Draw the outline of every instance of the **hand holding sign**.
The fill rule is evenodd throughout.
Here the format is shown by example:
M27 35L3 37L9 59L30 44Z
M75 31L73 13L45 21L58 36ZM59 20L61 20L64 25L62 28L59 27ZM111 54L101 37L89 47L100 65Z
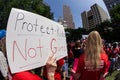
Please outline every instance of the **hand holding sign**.
M7 29L6 42L7 50L7 54L8 60L10 67L12 73L20 72L21 71L28 70L39 67L45 65L48 58L50 54L48 53L54 53L55 57L57 57L57 59L59 59L63 57L67 56L66 40L65 35L64 29L63 26L53 21L39 15L25 11L13 8L11 11L8 22ZM12 36L14 37L11 37Z

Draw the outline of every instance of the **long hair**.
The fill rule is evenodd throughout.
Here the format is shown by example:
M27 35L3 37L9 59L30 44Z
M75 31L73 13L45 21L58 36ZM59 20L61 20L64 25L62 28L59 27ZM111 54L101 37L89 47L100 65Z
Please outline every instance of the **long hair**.
M93 31L91 32L90 32L88 36L85 50L85 56L86 54L85 59L85 61L89 62L93 67L94 69L98 68L98 67L100 63L100 54L102 51L102 40L98 32L97 31Z

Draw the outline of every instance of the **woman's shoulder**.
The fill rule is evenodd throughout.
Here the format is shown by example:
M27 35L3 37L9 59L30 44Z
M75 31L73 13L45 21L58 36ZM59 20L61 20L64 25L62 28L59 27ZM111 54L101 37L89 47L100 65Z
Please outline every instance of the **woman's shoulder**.
M102 52L101 55L101 59L104 60L108 61L108 55L104 52Z
M103 57L107 57L107 55L105 51L103 52L101 52L101 56Z

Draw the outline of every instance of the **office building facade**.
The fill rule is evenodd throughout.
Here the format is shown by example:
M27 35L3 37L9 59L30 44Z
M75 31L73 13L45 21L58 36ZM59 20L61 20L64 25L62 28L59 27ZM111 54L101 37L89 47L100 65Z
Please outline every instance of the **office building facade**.
M73 19L69 6L65 5L63 5L63 19L67 25L67 28L75 29L75 25L73 21Z
M113 6L114 6L118 4L120 4L120 0L103 0L108 10L109 13Z
M107 12L97 4L95 4L91 6L91 10L82 12L81 14L83 27L84 28L87 30L88 30L95 27L101 23L102 22L106 20L110 20L109 19Z

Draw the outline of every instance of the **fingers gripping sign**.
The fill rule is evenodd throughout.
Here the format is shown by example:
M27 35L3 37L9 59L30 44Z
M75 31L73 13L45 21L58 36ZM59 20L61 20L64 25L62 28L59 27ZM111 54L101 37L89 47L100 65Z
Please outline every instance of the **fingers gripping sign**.
M46 66L48 72L55 72L55 71L57 67L56 61L58 60L54 57L54 54L51 54L47 61Z

